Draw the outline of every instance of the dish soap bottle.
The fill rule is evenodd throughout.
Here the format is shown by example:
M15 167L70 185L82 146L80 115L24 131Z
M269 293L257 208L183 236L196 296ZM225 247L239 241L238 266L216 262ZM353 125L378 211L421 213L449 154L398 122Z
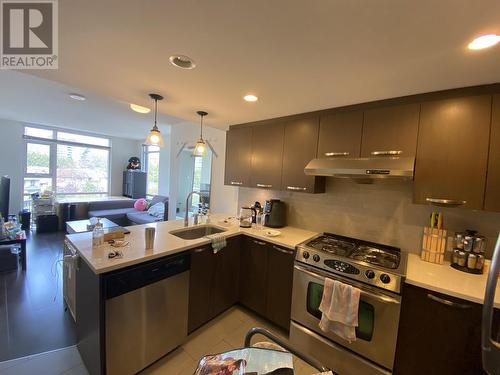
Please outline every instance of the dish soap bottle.
M93 247L97 247L102 245L104 242L104 230L99 218L98 218L92 232L92 241Z

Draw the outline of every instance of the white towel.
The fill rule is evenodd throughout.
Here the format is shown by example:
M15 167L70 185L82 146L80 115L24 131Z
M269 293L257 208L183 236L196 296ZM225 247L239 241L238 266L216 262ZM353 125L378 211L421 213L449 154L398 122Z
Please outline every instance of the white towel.
M210 236L213 252L215 254L222 249L227 245L226 237L222 234L215 234Z
M355 328L358 326L358 313L360 294L360 290L347 284L342 283L336 280L325 278L322 299L319 309L322 313L322 317L319 326L324 332L332 332L344 339L351 342L356 340Z

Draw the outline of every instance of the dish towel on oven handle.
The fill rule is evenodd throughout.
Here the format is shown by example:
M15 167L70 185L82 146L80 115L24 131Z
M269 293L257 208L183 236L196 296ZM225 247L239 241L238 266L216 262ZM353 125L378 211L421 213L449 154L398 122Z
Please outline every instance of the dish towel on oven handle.
M216 254L225 247L226 247L227 243L225 235L221 234L216 234L208 236L211 240L211 246L212 244L213 253Z
M327 332L332 332L344 339L350 342L357 340L355 330L358 325L358 313L360 294L360 289L354 287L336 280L325 278L324 287L321 303L319 309L322 313L322 317L319 326L322 331Z

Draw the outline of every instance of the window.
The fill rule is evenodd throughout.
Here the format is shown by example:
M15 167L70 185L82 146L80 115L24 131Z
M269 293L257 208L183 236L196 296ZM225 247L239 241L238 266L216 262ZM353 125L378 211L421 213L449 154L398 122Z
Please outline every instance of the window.
M159 170L160 152L160 148L157 146L149 146L143 145L143 152L144 168L147 173L147 185L146 194L149 196L153 196L158 194L159 186Z
M109 171L110 139L50 129L31 127L25 127L26 157L23 192L25 208L31 206L31 194L52 191L58 196L77 195L107 195L109 190Z

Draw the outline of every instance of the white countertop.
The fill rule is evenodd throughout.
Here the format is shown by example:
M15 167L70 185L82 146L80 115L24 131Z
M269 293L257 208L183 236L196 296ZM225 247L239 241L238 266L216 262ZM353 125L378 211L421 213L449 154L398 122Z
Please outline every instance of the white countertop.
M171 231L184 228L182 220L176 220L126 227L130 232L124 239L130 243L126 246L119 249L124 253L122 258L108 259L108 253L114 248L106 244L97 248L92 248L92 233L89 232L67 235L67 239L76 249L84 260L96 274L104 273L157 258L170 255L210 243L210 239L204 237L199 239L191 240L185 240L168 233ZM278 228L282 235L275 237L266 237L263 231L255 228L240 228L238 222L233 219L227 224L221 222L229 215L211 215L211 224L228 230L223 234L227 237L232 237L242 233L271 243L292 249L298 244L317 235L318 233L291 227ZM144 229L148 227L156 227L154 249L145 251Z
M422 261L418 254L409 253L408 257L406 283L473 302L481 304L484 302L485 288L487 280L487 271L480 275L471 274L456 270L450 266L449 262L445 262L443 265ZM500 309L500 280L497 284L497 292L495 298L495 307Z

